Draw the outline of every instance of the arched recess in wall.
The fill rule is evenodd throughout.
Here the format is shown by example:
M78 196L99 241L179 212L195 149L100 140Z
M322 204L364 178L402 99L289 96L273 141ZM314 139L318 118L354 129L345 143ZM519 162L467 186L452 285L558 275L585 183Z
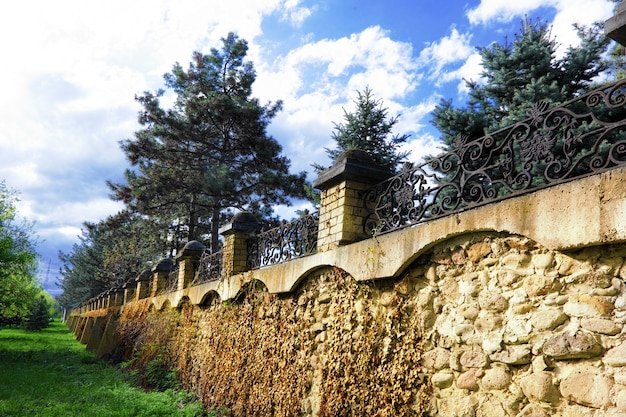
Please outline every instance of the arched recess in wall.
M191 304L191 302L190 298L186 295L184 296L182 296L178 301L176 307L177 309L181 309L185 304Z
M448 246L461 245L457 242L466 242L472 238L477 239L481 236L483 237L492 235L501 236L521 236L520 234L504 230L502 231L497 231L493 229L477 229L473 230L464 230L446 234L437 239L430 242L424 242L416 252L398 262L399 266L392 276L397 277L401 277L407 269L408 269L421 257L431 252L442 245L450 245ZM530 239L532 238L524 237Z
M252 279L252 280L245 282L241 287L237 293L232 299L233 303L239 302L245 299L248 294L255 293L268 293L268 289L265 283L258 279Z
M158 310L170 309L172 308L172 304L170 300L168 299L166 299L159 305L155 303L155 308Z
M193 304L198 306L202 308L210 307L215 303L222 302L221 298L218 292L214 290L210 290L200 295L196 300L192 300Z
M316 274L329 269L335 267L334 265L324 264L318 265L313 267L306 270L299 276L295 279L292 285L289 289L289 292L293 292L301 284L307 279L312 276Z

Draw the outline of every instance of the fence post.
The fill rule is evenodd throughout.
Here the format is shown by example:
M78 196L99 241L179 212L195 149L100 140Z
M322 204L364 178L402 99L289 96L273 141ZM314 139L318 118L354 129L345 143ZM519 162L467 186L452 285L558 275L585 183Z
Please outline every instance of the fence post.
M220 228L219 232L224 238L224 245L222 250L223 256L222 278L226 278L248 270L248 240L257 233L260 227L254 215L249 212L243 211L234 216L230 223Z
M150 294L151 297L155 297L158 292L165 289L167 285L167 279L170 272L174 270L174 261L170 258L165 258L159 261L157 265L152 268L152 286Z
M143 270L135 279L136 287L135 298L136 302L141 299L146 298L150 295L150 286L152 279L152 272L149 270Z
M122 287L124 292L123 297L122 303L123 305L129 302L135 298L135 292L137 288L137 283L135 279L132 278L130 279L124 283Z
M370 187L389 178L392 174L378 166L366 152L358 150L350 150L340 155L331 167L320 173L319 177L312 183L315 188L321 190L317 250L321 252L331 250L339 246L355 242L367 238L364 231L364 221L367 215L367 211L363 203L363 192Z
M204 245L197 241L194 240L187 243L180 252L177 253L176 258L178 265L178 277L177 290L181 290L189 286L193 281L199 266L201 256L205 249Z

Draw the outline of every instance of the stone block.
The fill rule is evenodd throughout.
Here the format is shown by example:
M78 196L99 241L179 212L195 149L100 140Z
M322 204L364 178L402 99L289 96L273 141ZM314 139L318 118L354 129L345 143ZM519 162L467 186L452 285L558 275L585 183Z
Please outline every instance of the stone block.
M484 371L481 369L471 369L463 373L457 378L456 384L457 388L462 389L466 389L471 391L475 391L479 389L478 381L480 377L484 376Z
M612 378L601 374L599 370L594 368L587 367L576 371L561 380L560 387L560 393L567 399L582 405L598 408L603 408L607 406L611 403L611 397L610 393L613 386L613 382Z
M579 331L573 335L566 333L561 333L553 336L546 340L543 346L543 353L557 360L574 359L580 359L591 358L600 355L603 349L596 337L588 333Z
M439 370L449 368L450 352L446 349L438 347L423 354L421 358L421 362L424 367L428 369Z
M553 377L552 373L546 372L537 372L524 377L520 381L520 386L525 396L530 400L551 403L557 403L560 398L559 392L555 386L553 381Z
M482 379L482 385L484 389L491 390L500 390L504 389L508 387L511 381L511 376L507 369L501 366L496 367L492 368L485 371L485 374Z
M582 318L581 321L581 327L586 330L601 334L610 335L612 336L618 334L622 330L622 326L609 319L595 318Z
M473 348L465 351L460 357L460 364L465 368L486 368L489 363L489 359L485 352L481 349L477 348Z
M454 378L453 374L449 372L438 372L433 375L431 379L432 385L440 389L444 389L451 386Z
M510 365L520 365L527 364L531 362L531 351L529 345L514 345L512 346L507 346L504 350L494 353L490 355L490 359L495 362L499 362L504 363Z
M626 366L626 342L622 342L622 343L607 351L602 360L607 365L614 367L621 367Z
M480 293L478 298L479 306L483 309L494 312L502 312L507 309L508 303L506 299L500 293L494 292L490 290L485 290Z
M547 310L539 311L532 314L531 318L531 322L533 329L538 331L553 330L557 327L565 322L569 317L559 309L549 309Z

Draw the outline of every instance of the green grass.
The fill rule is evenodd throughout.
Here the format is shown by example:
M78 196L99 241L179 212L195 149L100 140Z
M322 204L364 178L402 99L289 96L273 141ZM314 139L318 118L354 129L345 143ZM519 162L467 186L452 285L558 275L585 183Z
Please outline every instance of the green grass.
M201 404L193 400L190 394L180 391L146 392L131 385L117 367L94 361L92 357L61 322L55 321L49 328L36 332L5 328L0 331L0 417L16 416L61 417L87 416L91 417L108 416L114 417L157 416L206 416Z

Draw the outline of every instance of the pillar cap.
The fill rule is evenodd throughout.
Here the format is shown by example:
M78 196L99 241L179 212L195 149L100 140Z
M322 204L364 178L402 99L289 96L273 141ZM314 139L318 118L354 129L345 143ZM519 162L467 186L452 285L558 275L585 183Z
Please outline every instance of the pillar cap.
M196 240L192 240L187 243L183 248L183 249L178 252L175 257L177 259L184 257L195 257L199 258L205 250L205 246Z
M148 281L152 279L152 271L147 269L145 270L144 270L135 278L135 282Z
M257 221L254 215L247 211L241 211L232 218L231 222L225 225L219 229L219 233L224 236L232 234L238 232L255 232L260 230L260 226Z
M151 272L170 272L174 270L174 263L172 259L170 258L165 258L161 260L152 268Z
M314 188L322 190L327 189L345 180L351 180L373 185L383 181L392 176L393 174L378 166L372 158L367 152L360 150L350 150L339 155L334 164L329 168L321 172L318 177L312 184Z
M618 4L613 17L609 18L605 23L605 34L610 38L616 41L622 45L626 45L626 2L623 1L619 4Z

